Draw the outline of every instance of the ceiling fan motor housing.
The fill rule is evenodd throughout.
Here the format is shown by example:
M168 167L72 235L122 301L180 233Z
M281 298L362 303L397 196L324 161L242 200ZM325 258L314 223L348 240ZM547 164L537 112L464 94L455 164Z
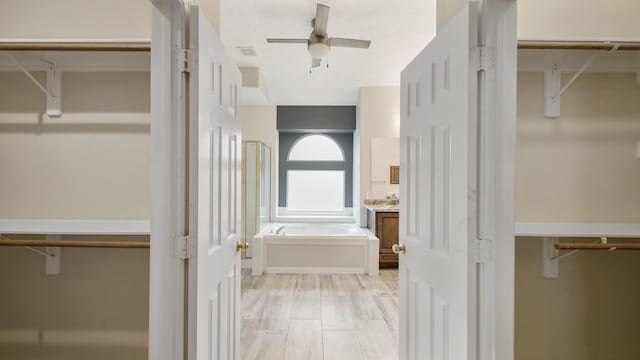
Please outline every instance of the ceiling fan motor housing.
M329 40L328 36L318 36L313 32L312 32L309 39L308 46L308 51L312 57L317 59L321 59L327 56L330 49Z

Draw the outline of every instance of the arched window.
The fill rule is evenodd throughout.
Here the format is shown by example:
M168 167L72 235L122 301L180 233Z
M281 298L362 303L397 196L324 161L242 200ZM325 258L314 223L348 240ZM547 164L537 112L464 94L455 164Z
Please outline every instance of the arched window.
M315 134L302 137L290 148L287 161L344 161L344 155L342 150L338 144L332 139L325 135L319 135Z
M346 205L351 197L352 169L352 134L336 133L329 134L309 133L280 133L280 139L281 153L285 154L280 161L279 176L281 187L281 205L288 213L313 212L344 212Z

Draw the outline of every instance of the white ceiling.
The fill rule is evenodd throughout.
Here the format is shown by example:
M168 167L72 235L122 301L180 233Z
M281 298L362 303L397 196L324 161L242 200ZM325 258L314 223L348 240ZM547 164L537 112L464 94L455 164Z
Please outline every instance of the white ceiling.
M224 44L240 66L258 66L265 77L272 104L279 105L356 105L358 96L358 89L363 86L399 85L401 71L435 35L435 0L326 0L320 2L331 6L327 31L330 37L339 37L372 40L371 48L366 49L332 48L329 55L329 67L316 68L309 74L311 59L304 44L267 44L265 38L308 38L311 31L310 21L314 17L316 5L315 0L222 0L221 5L221 33ZM243 56L237 47L252 46L256 52L256 57Z

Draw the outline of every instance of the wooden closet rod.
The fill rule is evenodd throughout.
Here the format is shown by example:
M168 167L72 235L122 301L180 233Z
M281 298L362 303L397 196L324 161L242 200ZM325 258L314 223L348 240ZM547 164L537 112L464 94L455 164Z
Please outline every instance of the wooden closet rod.
M151 48L150 42L62 42L0 42L0 50L11 51L111 51L134 52L149 52Z
M77 241L68 240L70 241L48 240L24 240L0 239L0 246L33 246L56 247L73 247L96 248L150 248L150 242L136 242L114 241Z
M557 243L553 246L558 250L640 250L640 243Z
M152 45L148 42L45 42L0 42L0 51L109 51L138 52L149 52ZM594 41L543 41L521 40L518 43L518 49L564 50L640 50L640 42L616 42Z
M594 41L530 41L520 40L518 43L518 49L528 49L551 50L640 50L640 42L616 42Z

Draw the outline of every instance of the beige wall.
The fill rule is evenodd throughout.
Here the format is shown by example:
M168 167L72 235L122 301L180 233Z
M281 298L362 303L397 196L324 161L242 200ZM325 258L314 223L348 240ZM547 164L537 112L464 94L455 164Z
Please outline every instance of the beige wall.
M637 145L640 139L640 87L631 73L610 74L585 73L561 97L561 118L549 119L544 117L543 96L543 75L539 73L520 73L518 80L518 122L515 189L516 220L532 222L591 222L640 223L640 161L637 157Z
M399 191L399 184L373 188L371 182L371 138L378 137L391 137L400 138L400 90L398 86L381 86L379 87L361 87L359 96L357 120L357 127L358 139L354 142L359 145L359 165L360 170L359 179L359 201L354 202L354 212L358 209L357 205L360 205L360 223L365 227L366 221L361 204L363 200L367 198L367 193L376 198L385 196L388 191ZM358 190L356 185L354 192Z
M0 180L0 218L49 219L150 219L150 94L148 73L68 73L63 73L63 116L58 118L50 118L45 115L45 97L22 73L0 73L0 139L0 165L2 169Z
M440 31L453 16L469 2L469 0L437 0L436 9L436 30Z
M259 140L268 145L271 149L272 158L271 167L272 171L271 176L271 218L275 218L275 208L277 200L276 192L278 139L278 134L276 126L276 106L241 106L239 109L239 116L241 124L243 140Z
M588 1L580 0L518 0L518 39L631 39L640 40L640 22L637 17L640 12L640 1L632 0ZM437 0L436 10L437 14L436 26L438 31L470 0Z
M640 89L632 74L607 74L589 73L582 75L562 97L562 116L556 119L546 119L543 114L543 75L539 73L519 73L518 78L518 121L516 165L516 220L528 222L640 222L640 161L636 156L636 147L640 137ZM560 261L560 278L545 280L542 276L542 240L538 238L519 238L516 242L516 360L589 360L604 359L629 360L640 358L640 346L637 340L640 336L640 254L620 251L613 253L581 252Z
M0 0L0 38L71 39L151 39L151 16L152 4L151 0L57 0L53 1L33 0ZM184 0L187 3L199 6L219 36L220 24L220 0Z
M53 1L33 0L0 0L0 38L73 39L151 39L151 11L152 5L150 0L57 0Z
M542 240L538 238L519 238L516 242L516 278L515 359L520 360L635 360L640 358L640 316L640 254L632 251L604 252L581 252L560 261L559 279L546 279L542 277Z
M221 19L220 16L220 0L191 0L190 2L191 4L200 6L207 19L220 38L220 23Z
M147 249L84 249L62 248L62 269L59 275L44 275L44 257L21 247L1 247L0 252L0 359L23 360L39 359L44 360L90 360L147 360L149 253ZM146 237L132 238L141 241ZM72 240L80 237L64 237Z
M518 0L518 38L523 39L619 39L631 39L640 40L640 23L638 19L640 12L640 1L634 0L614 0L600 1L568 0Z
M45 114L45 97L22 73L0 73L0 187L0 218L55 219L150 219L150 198L149 73L73 73L63 73L63 116L49 119ZM62 249L62 274L45 276L43 257L24 248L0 247L0 359L147 359L149 250L95 249ZM36 76L42 81L43 73Z

